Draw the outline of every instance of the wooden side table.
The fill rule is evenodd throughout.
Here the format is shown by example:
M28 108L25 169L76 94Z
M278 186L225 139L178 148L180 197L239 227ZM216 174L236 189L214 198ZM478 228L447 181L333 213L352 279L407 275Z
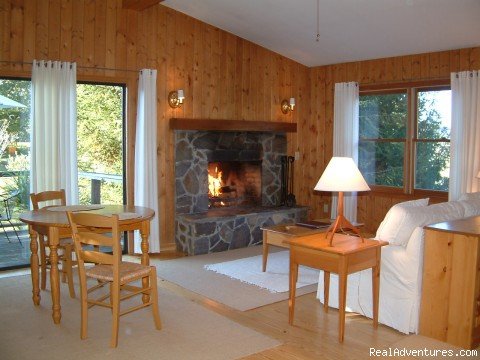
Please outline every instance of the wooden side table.
M290 290L289 305L289 323L293 326L295 300L296 284L298 276L298 266L303 265L324 271L324 311L328 312L328 305L330 278L330 272L337 273L339 277L339 342L343 342L344 337L345 315L347 280L347 275L365 269L372 268L373 312L373 324L376 329L378 324L379 284L381 252L381 247L387 245L389 242L366 239L363 243L360 238L348 235L334 234L333 246L329 246L329 241L324 233L310 235L293 238L287 241L290 246L290 269L289 286Z
M295 237L309 235L324 232L327 230L327 227L318 229L310 228L302 226L298 226L294 224L280 224L272 226L269 227L261 228L263 232L263 252L262 271L265 272L266 270L269 246L272 245L284 248L289 248L288 240L290 240Z

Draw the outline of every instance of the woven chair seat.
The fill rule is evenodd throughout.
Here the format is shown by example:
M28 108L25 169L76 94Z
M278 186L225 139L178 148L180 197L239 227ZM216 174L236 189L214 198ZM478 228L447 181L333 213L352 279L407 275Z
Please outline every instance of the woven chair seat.
M120 283L128 282L129 280L137 278L149 276L151 270L150 266L129 262L121 262L120 265ZM85 271L86 276L89 277L104 281L113 281L113 266L100 264L95 266L91 268L86 268Z

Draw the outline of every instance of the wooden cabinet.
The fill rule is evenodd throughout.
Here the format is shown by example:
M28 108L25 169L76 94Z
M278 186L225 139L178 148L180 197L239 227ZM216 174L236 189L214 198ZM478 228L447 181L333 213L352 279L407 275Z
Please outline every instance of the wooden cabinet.
M423 281L420 320L420 334L440 340L464 348L474 348L480 344L480 216L435 224L425 228L425 239Z

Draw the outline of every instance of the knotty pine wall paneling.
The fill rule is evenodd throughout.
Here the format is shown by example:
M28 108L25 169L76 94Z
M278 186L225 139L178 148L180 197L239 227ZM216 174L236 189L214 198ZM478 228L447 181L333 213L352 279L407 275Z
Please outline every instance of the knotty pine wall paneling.
M139 12L122 8L122 0L0 0L0 76L30 77L31 70L30 62L34 59L46 59L78 62L78 80L125 83L128 89L127 110L127 180L128 203L133 203L133 182L136 103L138 71L143 68L157 68L158 125L157 125L161 248L166 249L173 245L174 206L173 201L173 138L167 122L171 117L281 121L298 123L298 133L287 135L289 155L298 150L300 158L295 164L295 192L298 203L312 207L312 218L327 217L330 211L323 212L324 204L330 206L330 194L313 193L313 188L332 155L333 121L333 90L335 82L356 81L362 84L384 83L449 77L450 72L480 68L480 48L464 49L308 68L259 46L160 5ZM384 194L371 194L359 197L359 220L366 222L366 230L373 231L390 206L409 197ZM170 109L166 100L168 92L181 88L185 90L186 102L180 109ZM280 101L294 96L297 104L294 112L285 115L280 112Z
M143 68L157 69L157 125L159 192L160 245L162 250L173 248L174 230L173 135L167 124L171 117L300 122L307 122L310 115L310 70L304 66L261 47L163 6L159 4L142 11L126 10L122 8L122 0L0 0L0 76L31 77L31 60L38 59L77 62L79 80L127 84L127 195L129 203L133 203L133 184L136 106L138 71ZM187 98L181 108L171 109L167 102L168 92L182 88ZM294 96L298 104L293 113L285 115L280 112L280 100ZM297 149L297 134L288 134L288 149L291 156ZM296 180L295 191L304 203L308 203L308 196L300 195L301 182ZM296 178L302 169L297 165Z
M329 194L313 192L313 188L332 155L333 143L333 104L334 84L340 82L357 81L360 85L375 84L383 84L444 78L448 80L452 71L480 70L480 47L471 48L363 61L310 68L311 100L312 117L305 117L306 123L301 125L300 133L305 133L305 126L309 129L306 137L302 137L302 141L298 144L304 156L303 160L306 166L298 177L302 191L307 191L310 201L306 203L312 207L312 218L328 217L330 213L330 204L331 198ZM374 233L390 207L396 203L414 198L414 196L371 192L358 197L358 221L365 223L364 231ZM328 212L323 212L323 203L328 205ZM432 203L442 199L431 199Z

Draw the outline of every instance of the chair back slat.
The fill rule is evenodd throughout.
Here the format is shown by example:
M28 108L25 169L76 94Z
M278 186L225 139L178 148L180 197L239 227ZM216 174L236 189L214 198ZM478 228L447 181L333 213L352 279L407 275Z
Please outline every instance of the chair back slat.
M113 265L114 276L119 274L119 265L122 256L121 249L119 222L118 215L107 216L88 212L67 212L67 216L71 225L74 242L79 264L80 272L84 271L84 262L92 262ZM108 247L112 249L111 254L100 251L100 247ZM104 233L110 233L110 236ZM86 245L89 248L85 249Z
M112 222L113 216L108 216L90 212L89 210L85 212L76 212L72 213L74 217L74 221L77 226L88 229L91 228L91 232L94 232L100 228L112 229L113 224ZM80 229L79 233L80 232L84 232L84 229Z
M47 202L49 203L43 206L52 205L59 202L59 205L65 206L66 202L65 189L59 189L61 190L50 191L46 191L38 193L30 193L30 197L32 204L33 210L37 210L41 208L39 203Z
M78 240L83 246L83 244L88 245L93 245L104 246L109 247L113 249L113 241L112 237L103 234L99 234L95 232L87 232L83 230L78 233Z
M110 254L94 250L81 250L80 252L80 256L84 262L87 262L101 264L114 265L114 256Z

